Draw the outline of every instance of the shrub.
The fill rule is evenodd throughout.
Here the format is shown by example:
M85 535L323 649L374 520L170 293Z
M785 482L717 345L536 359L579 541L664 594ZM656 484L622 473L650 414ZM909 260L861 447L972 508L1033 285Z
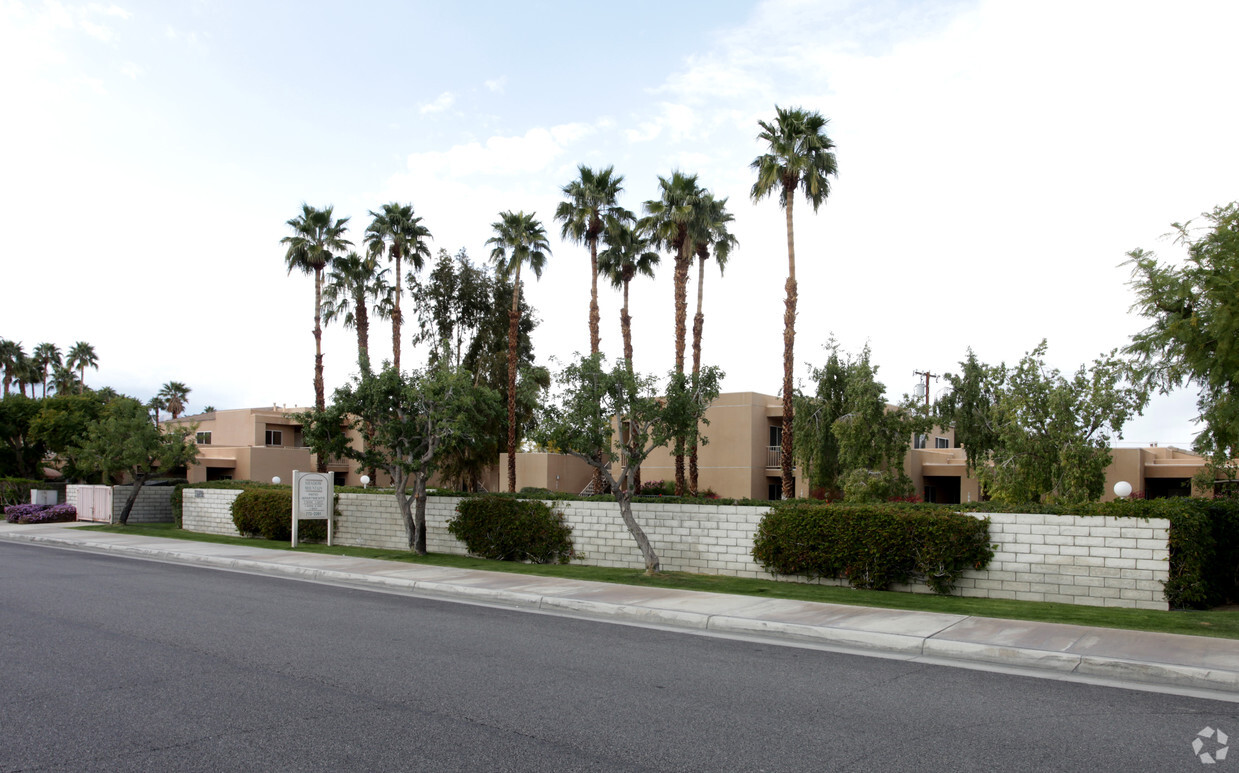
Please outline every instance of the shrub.
M275 484L264 482L245 480L220 480L211 482L189 483L181 483L175 486L170 500L174 521L178 529L182 527L183 501L183 493L185 489L217 489L236 490L259 489L286 490L291 492L291 484ZM340 492L340 487L336 487L336 493Z
M273 488L248 488L234 500L232 505L233 521L240 533L247 536L256 536L271 540L282 541L291 540L292 500L291 487ZM322 540L326 538L326 522L321 520L299 522L299 537L308 540Z
M562 513L540 501L488 496L463 499L457 506L457 515L447 523L449 532L464 544L471 555L494 560L526 561L534 563L568 563L574 555L570 527L566 524Z
M25 504L7 506L4 511L6 521L10 523L27 524L75 521L77 516L75 507L67 504L49 505Z
M985 568L994 555L988 536L989 520L943 511L926 512L905 506L841 506L799 501L776 505L759 523L752 553L756 561L773 573L843 579L856 588L885 589L892 585L922 578L935 593L949 594L964 570Z

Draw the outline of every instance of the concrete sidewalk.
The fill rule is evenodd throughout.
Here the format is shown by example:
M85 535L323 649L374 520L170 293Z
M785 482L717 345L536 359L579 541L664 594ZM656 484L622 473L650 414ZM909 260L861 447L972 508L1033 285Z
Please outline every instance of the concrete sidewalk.
M1235 640L774 599L620 585L219 544L77 530L74 524L17 525L0 522L0 540L83 550L447 599L714 634L810 645L911 660L962 666L993 667L1041 676L1190 693L1239 702L1239 640Z

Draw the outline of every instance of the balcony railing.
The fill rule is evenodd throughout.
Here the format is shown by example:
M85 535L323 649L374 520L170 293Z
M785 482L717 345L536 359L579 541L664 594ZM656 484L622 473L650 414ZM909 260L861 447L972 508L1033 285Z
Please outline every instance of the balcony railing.
M767 450L766 467L769 468L781 468L781 446L769 446Z

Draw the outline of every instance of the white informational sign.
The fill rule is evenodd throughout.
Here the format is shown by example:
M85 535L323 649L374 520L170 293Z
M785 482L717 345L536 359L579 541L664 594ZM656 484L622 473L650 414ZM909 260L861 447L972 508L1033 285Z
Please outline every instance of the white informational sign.
M302 472L293 470L292 516L291 543L294 548L298 545L298 520L327 520L327 545L332 546L333 530L332 512L334 503L334 473Z

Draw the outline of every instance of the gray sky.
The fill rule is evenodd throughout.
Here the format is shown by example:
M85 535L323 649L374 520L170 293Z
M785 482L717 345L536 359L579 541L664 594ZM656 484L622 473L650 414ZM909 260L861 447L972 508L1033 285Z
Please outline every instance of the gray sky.
M827 204L816 214L798 201L796 238L801 297L796 360L817 363L831 333L853 353L868 341L891 400L915 388L914 370L951 371L971 346L985 362L1013 361L1047 337L1051 362L1066 372L1127 341L1144 323L1131 315L1125 252L1140 246L1174 257L1168 226L1233 199L1238 171L1232 32L1239 27L1239 5L1232 2L977 2L467 3L37 3L0 1L0 89L10 110L1 125L0 209L6 216L0 336L25 344L91 342L101 362L86 378L147 399L168 379L190 385L190 408L312 403L312 281L286 274L280 241L303 201L350 216L354 242L383 202L410 202L434 235L432 250L466 248L479 263L500 210L534 210L554 235L552 260L527 293L542 322L533 339L539 361L587 349L588 252L559 240L550 215L579 163L614 167L626 177L623 204L635 211L656 192L657 177L681 168L730 203L740 244L722 278L711 266L706 278L704 360L726 370L725 390L776 392L780 385L785 232L777 201L750 202L758 119L771 119L775 104L813 109L828 117L841 171ZM658 278L633 283L637 368L662 373L672 365L671 274L667 258ZM1136 442L1189 443L1194 394L1158 400L1124 434ZM343 384L355 370L355 334L333 327L325 335L327 388ZM602 296L603 349L619 354L618 294ZM371 344L381 353L391 337L376 325ZM421 364L425 354L408 346L405 366Z

